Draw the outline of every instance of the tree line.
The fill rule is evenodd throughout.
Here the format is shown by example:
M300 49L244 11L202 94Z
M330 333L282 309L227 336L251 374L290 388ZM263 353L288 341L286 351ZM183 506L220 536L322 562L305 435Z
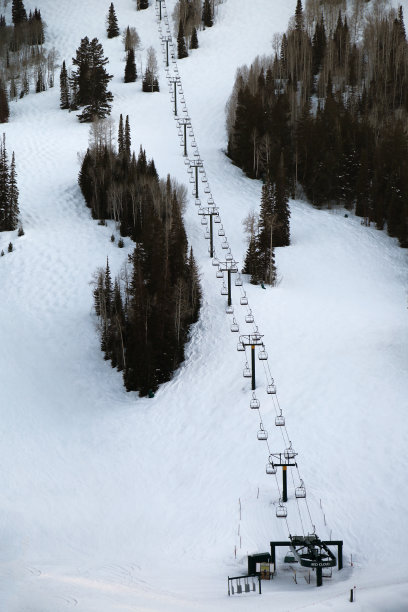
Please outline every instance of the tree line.
M199 275L192 251L188 246L182 215L185 191L169 177L164 181L159 179L153 160L148 160L142 146L137 157L131 149L129 118L122 119L119 127L117 152L113 147L103 130L97 134L92 145L85 154L78 179L81 190L94 218L115 220L122 236L129 236L137 244L122 275L112 281L108 261L105 269L98 273L94 293L95 309L100 321L101 348L114 367L123 372L124 385L128 391L138 391L142 396L155 391L160 384L170 379L174 371L184 359L184 347L188 337L191 324L197 321L201 302Z
M26 95L32 90L38 93L54 85L54 78L56 55L55 48L45 52L42 46L45 39L45 26L39 9L30 10L28 14L24 6L23 0L12 0L12 24L8 25L4 15L0 14L0 122L8 122L9 114L9 100L16 100Z
M367 225L374 222L379 229L387 228L389 234L398 238L401 246L408 247L408 136L407 132L408 100L408 50L402 10L387 9L385 3L378 2L372 9L353 16L351 28L346 14L339 11L330 31L326 23L334 4L344 6L344 2L309 2L304 13L302 2L298 0L295 14L286 33L274 39L275 53L272 57L256 58L251 66L239 68L227 111L228 154L250 177L276 179L282 155L289 188L293 196L300 185L308 199L317 206L339 204L357 213Z

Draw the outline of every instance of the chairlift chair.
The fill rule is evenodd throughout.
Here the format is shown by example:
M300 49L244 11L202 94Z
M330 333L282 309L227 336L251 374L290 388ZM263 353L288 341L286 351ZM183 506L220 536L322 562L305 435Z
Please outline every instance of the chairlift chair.
M237 322L236 321L235 317L234 317L230 327L231 332L239 332L239 326Z
M206 227L205 234L205 239L210 239L210 230L207 228Z
M195 201L195 205L201 207L201 200L198 198L196 198Z
M260 407L260 402L258 398L256 398L255 392L253 392L252 397L252 398L250 401L250 408L253 409L259 409Z
M261 441L266 441L268 438L268 432L263 428L263 424L261 422L260 424L260 428L258 432L257 433L257 439Z
M275 425L278 426L285 426L285 418L282 414L282 410L280 408L280 413L279 415L275 417Z
M243 371L243 377L247 378L251 378L251 371L249 367L248 363L247 361ZM242 349L237 349L240 350Z
M246 351L245 350L245 347L242 342L238 342L237 345L237 351L242 352Z
M219 261L215 254L215 250L214 253L214 255L212 261L212 266L217 267L219 266Z
M240 304L243 305L247 305L248 303L248 299L245 293L244 295L240 297Z
M217 278L224 278L224 275L222 270L217 270L216 275Z
M213 206L214 204L214 200L212 196L209 196L207 200L208 205Z
M292 447L292 446L291 442L289 446L286 450L285 448L284 455L285 459L290 460L288 459L293 459L296 455L296 454Z
M301 478L300 482L300 486L295 488L295 497L298 498L306 498L306 492L303 481Z
M235 280L235 286L242 286L243 284L242 279L240 274L239 273Z
M224 231L222 224L221 226L218 230L218 236L222 237L225 236L225 229Z
M234 307L231 305L227 305L225 309L226 314L233 314L234 310Z
M203 225L207 225L208 224L208 220L206 216L202 216L201 220L201 224Z
M189 165L190 164L190 160L189 159L185 159L184 162L185 165ZM193 170L192 166L187 169L187 173L188 172L192 174Z
M228 295L228 291L227 287L224 282L221 289L221 295Z
M191 143L191 145L193 148L197 147L196 141L194 139Z
M277 469L273 463L269 461L267 465L266 463L266 474L270 475L274 475L277 473Z
M227 240L226 238L222 241L221 245L222 249L228 249L229 247L229 245Z
M286 506L283 505L281 499L279 500L279 504L276 509L276 517L279 518L286 518L287 516L287 510Z
M210 189L208 185L207 184L204 188L204 192L207 194L211 193L210 192Z
M259 360L266 360L268 359L268 355L265 349L264 348L260 350L258 356Z
M254 318L251 310L249 310L249 312L245 317L246 324L247 323L252 323L254 322Z
M218 215L214 215L214 223L218 223L217 224L221 223L221 219L219 215L217 214Z
M225 259L230 262L233 261L233 257L231 251L230 253L230 249L229 252L227 252Z
M273 381L267 385L267 394L276 394L276 387Z

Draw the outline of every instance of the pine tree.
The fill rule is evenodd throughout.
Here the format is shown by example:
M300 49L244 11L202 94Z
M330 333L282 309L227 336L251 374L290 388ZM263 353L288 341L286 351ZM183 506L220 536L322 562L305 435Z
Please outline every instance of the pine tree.
M127 57L124 76L124 82L127 83L131 82L135 82L137 78L137 73L135 60L135 56L133 48L130 48L127 53Z
M149 6L149 0L137 0L137 10L143 10L148 8Z
M121 113L120 115L118 133L118 151L119 155L123 153L124 149L124 136L123 117Z
M190 47L192 49L196 49L199 47L198 38L196 27L193 27L191 36Z
M251 284L258 284L259 280L263 280L259 272L259 266L255 235L251 235L243 266L242 273L250 275L250 280Z
M295 11L295 30L300 31L304 30L304 17L302 4L301 0L297 0L297 3Z
M113 3L110 4L108 15L107 18L107 34L108 38L113 38L119 36L120 33L117 19Z
M14 25L17 26L27 21L27 14L24 5L23 0L12 0L12 20Z
M60 109L69 109L70 107L69 89L68 82L68 76L66 68L65 60L64 59L62 66L60 74Z
M45 91L46 87L45 85L42 67L40 66L38 70L36 82L36 93L40 93L44 91Z
M212 27L213 25L213 17L211 1L209 0L204 0L203 8L202 13L202 19L204 27Z
M178 59L182 59L188 56L188 54L185 40L184 35L184 28L182 20L180 19L179 23L179 27L177 39L178 57Z
M9 188L10 184L9 177L9 172L7 154L5 140L5 135L3 132L3 138L0 144L0 231L4 231L8 229L9 207Z
M283 155L281 155L279 166L276 179L274 204L273 213L273 222L274 226L273 233L273 247L288 246L290 243L290 214L288 193L285 173Z
M73 58L73 64L77 66L77 70L73 72L71 77L72 93L72 99L71 104L80 107L84 106L84 109L78 117L81 122L87 122L92 121L95 117L100 118L104 118L110 114L111 108L110 102L113 100L112 92L107 91L108 83L113 77L106 72L105 66L108 61L104 56L103 49L97 38L90 40L86 37L81 40L81 44L76 53L76 58Z
M129 116L127 114L125 122L124 137L124 151L126 156L128 160L130 160L131 152L131 137L129 120Z
M0 80L0 123L3 123L8 122L9 116L10 110L9 112L9 107L7 95L4 84L2 80Z
M264 281L272 285L276 279L276 271L274 257L274 251L275 211L276 194L274 185L268 180L262 187L262 191L259 222L259 232L256 241L256 254L258 267L257 271L260 281Z
M13 150L9 176L8 197L9 199L8 204L8 208L6 221L6 225L5 229L11 231L16 229L18 225L18 213L19 215L18 197L19 193L17 185L17 179L15 163L15 155Z

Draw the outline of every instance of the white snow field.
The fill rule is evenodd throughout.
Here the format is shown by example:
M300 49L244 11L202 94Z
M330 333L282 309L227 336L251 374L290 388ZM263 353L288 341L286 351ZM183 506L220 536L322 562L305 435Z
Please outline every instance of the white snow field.
M274 422L275 412L262 362L257 360L257 393L271 451L283 452L290 436L308 500L295 501L293 483L299 484L298 471L289 474L288 521L275 518L280 481L264 473L268 457L267 443L258 441L259 413L249 409L251 380L241 377L246 358L236 351L237 335L230 332L231 315L225 314L225 306L192 195L185 214L186 227L200 267L205 296L200 320L194 328L183 366L152 400L124 391L121 375L111 368L100 352L90 284L94 271L108 260L116 274L133 246L127 239L123 250L109 241L115 226L101 227L92 219L77 186L78 154L86 151L89 127L59 108L59 86L12 103L10 123L3 125L9 153L15 150L24 236L0 233L0 246L7 253L0 260L0 429L0 609L5 612L101 612L144 611L315 610L403 611L408 609L408 368L407 253L383 232L360 226L360 220L341 211L318 211L302 201L291 201L291 246L275 252L281 283L266 290L243 283L256 324L245 323L248 308L239 304L240 288L233 285L234 314L242 333L252 333L257 325L264 340L287 427L284 440ZM199 34L200 48L177 63L186 101L180 112L188 111L208 178L234 257L242 264L246 246L241 222L250 210L259 207L261 184L246 178L226 157L225 105L233 86L236 67L270 52L273 33L285 30L296 0L226 0L219 6L216 26ZM143 145L163 178L168 172L186 184L191 193L168 90L154 2L146 11L136 12L134 0L114 1L120 27L136 26L144 48L138 59L139 76L150 44L158 50L161 92L150 95L141 92L141 82L123 84L124 54L121 39L107 40L105 24L109 1L24 1L28 11L37 4L47 25L47 40L69 64L83 36L99 38L109 59L115 133L120 113L130 116L133 148ZM269 551L269 541L315 530L322 539L344 539L344 566L318 588L304 580L305 574L282 563L285 550L280 548L275 580L263 583L263 594L227 595L227 577L247 573L247 554ZM176 0L163 2L163 15L171 16ZM7 254L8 242L12 241L16 251ZM356 602L347 601L354 586ZM216 253L223 254L217 235Z

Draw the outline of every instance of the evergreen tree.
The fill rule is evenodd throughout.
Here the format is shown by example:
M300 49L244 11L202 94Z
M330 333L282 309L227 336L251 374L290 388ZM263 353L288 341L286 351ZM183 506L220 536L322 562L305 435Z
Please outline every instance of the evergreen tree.
M16 229L18 225L18 213L19 215L18 197L19 193L17 185L17 179L15 163L15 155L13 150L10 170L8 192L8 207L6 221L6 225L5 229L11 231Z
M113 3L110 4L108 15L107 18L107 34L108 38L113 38L119 36L120 31L119 30L118 23Z
M257 263L257 273L260 281L264 281L272 285L276 279L276 271L274 257L274 237L276 218L275 212L276 194L274 186L268 179L262 188L259 222L259 232L256 241Z
M137 78L137 73L135 60L135 56L133 48L130 48L127 53L127 57L124 76L124 82L127 83L131 82L135 82Z
M257 250L256 245L256 239L254 234L252 234L249 243L244 262L244 266L242 270L242 273L250 275L250 280L251 284L258 284L259 280L263 280L259 272L259 266Z
M295 30L300 31L304 30L304 19L303 8L301 0L297 0L297 3L295 11Z
M9 107L7 95L4 84L4 83L0 78L0 123L3 123L8 122L9 116Z
M105 66L108 61L104 56L103 48L96 37L90 41L86 36L81 42L81 46L77 49L76 58L73 58L73 64L78 68L72 73L71 80L73 92L73 103L79 107L84 107L84 109L78 117L81 122L87 122L91 121L95 118L103 118L110 114L111 108L110 103L113 99L112 93L107 90L108 84L113 77L106 72Z
M179 27L177 39L178 57L178 59L182 59L188 56L188 54L184 36L184 28L182 20L180 19L179 23Z
M202 19L204 27L212 27L213 25L213 14L212 9L211 0L204 0L202 14Z
M46 87L45 85L42 67L40 66L38 70L36 82L36 93L40 93L44 91L45 91Z
M128 160L130 160L131 152L131 137L129 120L129 116L127 115L126 117L124 133L124 151L126 156Z
M14 25L17 26L27 21L27 14L24 5L23 0L12 0L12 20Z
M283 155L281 155L279 166L276 179L273 215L273 222L274 226L273 233L273 247L288 246L290 243L290 214L288 192L284 164Z
M0 144L0 231L4 231L8 229L9 209L9 188L10 190L9 172L7 154L5 140L5 135L3 132L3 138Z
M120 115L118 133L118 151L119 155L123 153L124 149L124 134L123 117L121 113Z
M69 87L68 82L68 76L66 68L65 60L64 59L62 66L60 74L60 109L69 109L70 107Z
M193 27L192 32L190 46L191 49L196 49L199 47L197 31L196 27Z
M148 8L149 6L149 0L137 0L137 10L143 10Z

